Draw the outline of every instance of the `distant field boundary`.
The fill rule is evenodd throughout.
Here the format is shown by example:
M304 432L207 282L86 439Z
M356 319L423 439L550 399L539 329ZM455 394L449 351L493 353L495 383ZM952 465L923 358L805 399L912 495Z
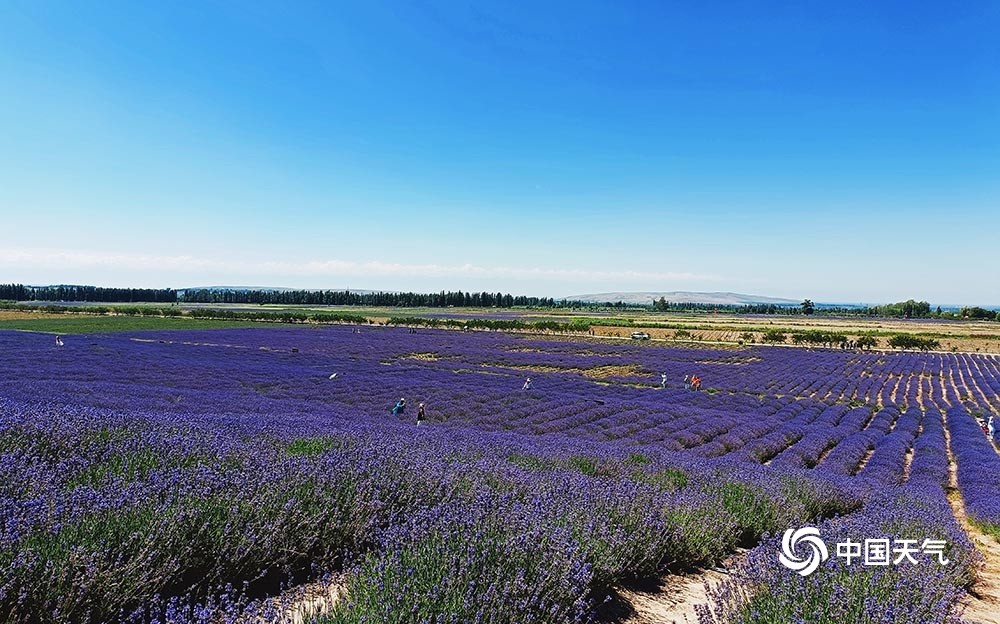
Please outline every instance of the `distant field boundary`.
M937 340L948 340L962 344L948 349L932 346L922 350L943 353L1000 353L1000 335L989 334L969 335L922 331L907 331L906 327L872 328L826 326L823 330L795 325L744 326L730 324L721 318L719 323L684 323L580 316L571 320L538 320L475 318L449 318L418 316L389 316L394 310L365 310L366 314L304 310L235 310L211 307L191 309L159 305L71 306L47 304L43 305L0 305L0 328L63 334L129 331L247 327L262 323L313 325L341 324L416 327L473 331L504 331L549 335L554 334L613 339L629 339L628 331L644 328L673 332L651 337L653 341L700 345L781 346L838 348L843 341L850 350L860 350L860 345L852 346L858 338L867 337L870 350L891 351L889 340L900 335L921 337L930 344ZM769 341L765 336L776 333L785 336L785 340ZM983 330L982 324L970 324L970 329ZM464 314L463 309L455 309L456 317Z

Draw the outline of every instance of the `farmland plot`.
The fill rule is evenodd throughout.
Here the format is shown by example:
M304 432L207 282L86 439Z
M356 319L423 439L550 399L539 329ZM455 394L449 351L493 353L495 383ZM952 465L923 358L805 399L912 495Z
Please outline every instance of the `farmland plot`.
M1000 410L1000 361L996 356L959 354L896 354L774 348L720 351L456 332L343 326L76 335L57 348L46 335L0 331L0 620L19 622L279 621L283 589L337 575L345 595L321 622L585 622L593 618L607 595L637 579L721 562L739 547L752 547L745 571L718 587L696 616L703 622L867 621L888 610L901 622L946 622L977 573L977 553L956 522L946 496L952 455L971 522L1000 535L996 496L1000 457L974 420ZM864 568L832 556L808 578L778 564L776 534L810 523L833 537L942 540L949 563ZM701 392L684 388L685 374L703 378ZM410 404L401 415L389 412L401 396ZM416 426L418 402L426 403L427 421Z

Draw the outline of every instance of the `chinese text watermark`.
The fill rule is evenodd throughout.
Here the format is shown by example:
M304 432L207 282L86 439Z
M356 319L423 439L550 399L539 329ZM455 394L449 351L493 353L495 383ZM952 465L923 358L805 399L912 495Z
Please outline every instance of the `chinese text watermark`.
M915 565L931 560L945 566L950 563L945 554L946 540L924 539L897 539L879 538L856 541L849 539L836 542L833 549L834 557L842 560L848 565L881 566ZM830 549L820 535L819 529L814 527L804 527L799 529L787 529L783 535L779 560L781 564L803 576L811 575L824 562L830 558Z

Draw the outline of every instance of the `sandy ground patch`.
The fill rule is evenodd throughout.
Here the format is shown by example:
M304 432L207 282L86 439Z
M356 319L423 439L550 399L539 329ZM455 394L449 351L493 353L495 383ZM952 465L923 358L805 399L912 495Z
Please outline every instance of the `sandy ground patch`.
M438 361L448 359L457 359L453 356L443 356L433 352L425 352L421 353L410 353L402 356L398 359L406 359L422 361Z
M304 624L313 618L328 614L337 602L345 596L345 592L343 579L335 578L326 582L316 582L291 588L269 601L271 607L266 617L261 615L246 618L239 624Z
M718 568L699 570L681 574L669 574L638 586L618 589L617 596L604 609L599 621L616 624L693 624L697 622L695 606L708 604L707 586L715 587L721 582L729 578L729 572L734 569L745 559L747 551L741 549Z
M611 365L597 366L585 369L573 367L564 368L550 365L529 365L498 363L487 363L480 364L484 367L504 368L535 373L576 373L592 379L605 379L622 376L654 376L652 372L644 370L640 366L632 364L626 365Z

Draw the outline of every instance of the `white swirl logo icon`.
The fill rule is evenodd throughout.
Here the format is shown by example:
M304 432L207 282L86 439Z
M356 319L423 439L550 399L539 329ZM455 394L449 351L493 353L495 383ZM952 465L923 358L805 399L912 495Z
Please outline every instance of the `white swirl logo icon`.
M816 571L820 564L829 558L827 547L820 537L820 531L814 527L804 527L797 530L789 529L784 532L782 540L782 551L779 556L779 563L805 577ZM796 552L800 544L808 546L809 550L808 557L800 558Z

